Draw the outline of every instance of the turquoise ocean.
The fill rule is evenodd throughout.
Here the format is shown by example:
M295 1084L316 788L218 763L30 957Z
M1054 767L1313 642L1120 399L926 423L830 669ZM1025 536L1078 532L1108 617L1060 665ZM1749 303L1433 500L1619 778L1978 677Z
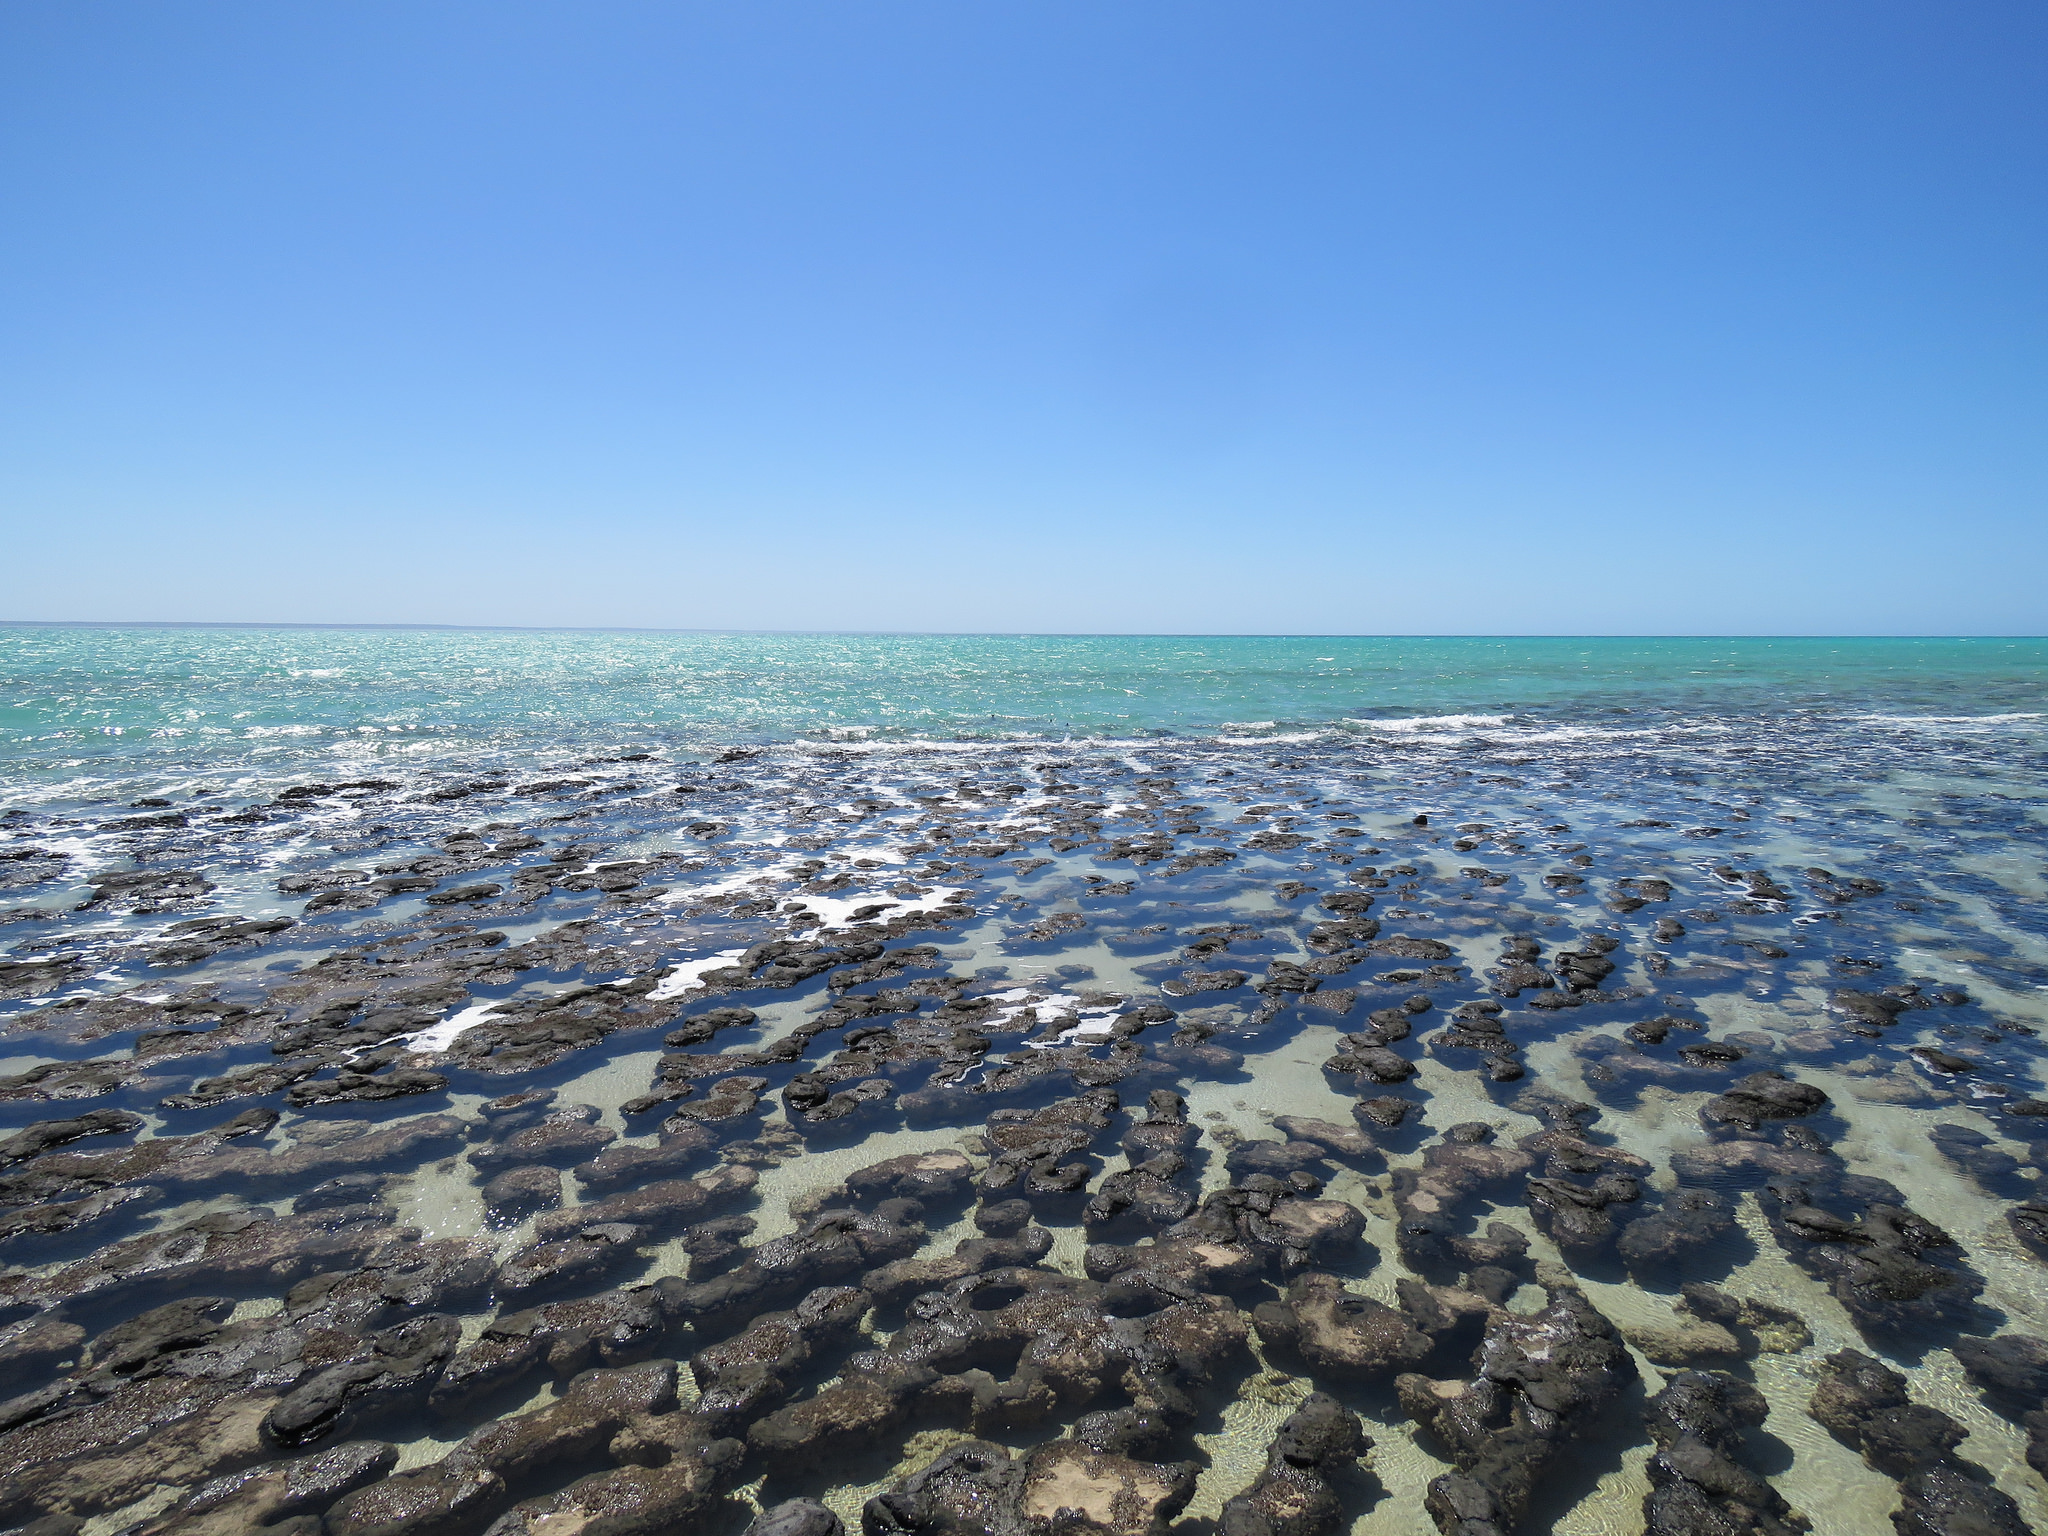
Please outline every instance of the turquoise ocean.
M1997 730L2037 744L2048 701L2048 639L1206 637L663 633L462 629L0 626L0 764L14 793L106 784L118 793L153 774L291 771L325 759L429 762L516 753L797 741L892 744L1184 738L1364 740L1465 728L1529 737L1582 727L1636 734L1763 730L1832 753L1942 727Z

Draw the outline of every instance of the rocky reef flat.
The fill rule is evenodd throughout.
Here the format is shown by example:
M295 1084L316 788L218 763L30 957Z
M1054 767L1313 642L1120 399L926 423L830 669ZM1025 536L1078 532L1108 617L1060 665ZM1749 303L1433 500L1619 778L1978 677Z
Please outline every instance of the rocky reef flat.
M2022 763L1905 785L1887 764L1832 778L1792 752L1619 756L1475 736L1449 752L1331 742L1023 744L869 751L808 745L657 751L274 784L175 784L115 805L54 801L1 819L0 1529L44 1536L672 1536L1338 1536L1338 1532L2025 1533L2048 1524L2048 1108L2039 848Z

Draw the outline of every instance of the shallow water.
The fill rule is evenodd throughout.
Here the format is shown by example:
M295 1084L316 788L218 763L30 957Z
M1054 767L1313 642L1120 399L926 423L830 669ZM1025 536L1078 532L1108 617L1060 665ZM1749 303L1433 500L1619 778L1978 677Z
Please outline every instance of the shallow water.
M441 1112L478 1126L486 1099L537 1084L631 1142L652 1143L659 1116L621 1112L656 1081L665 1029L719 1004L759 1014L692 1051L753 1050L806 1029L838 996L827 973L782 989L704 978L754 943L861 924L892 947L935 944L939 960L905 973L1000 999L991 1054L1026 1053L1047 1022L1162 1002L1244 1058L1240 1071L1181 1071L1177 1083L1208 1151L1191 1188L1221 1190L1231 1138L1280 1139L1276 1115L1351 1122L1358 1085L1323 1068L1370 1011L1422 990L1435 1004L1403 1042L1416 1115L1368 1166L1320 1165L1325 1195L1366 1213L1365 1248L1342 1269L1354 1291L1392 1302L1403 1274L1388 1179L1460 1122L1488 1122L1502 1144L1541 1130L1546 1095L1592 1104L1591 1139L1647 1159L1653 1194L1674 1188L1673 1156L1707 1144L1700 1107L1741 1072L1772 1066L1827 1093L1819 1123L1850 1173L1883 1178L1956 1239L1985 1288L1971 1317L1871 1332L1786 1253L1754 1189L1736 1190L1737 1229L1684 1274L1801 1314L1812 1344L1731 1363L1771 1404L1749 1460L1822 1533L1881 1529L1899 1490L1805 1412L1824 1356L1849 1347L1882 1357L1970 1434L1959 1450L2048 1528L2048 1489L2025 1462L2026 1434L1980 1395L1950 1350L1962 1334L2048 1334L2048 1268L2013 1236L2006 1210L2039 1193L2046 1146L2000 1106L2041 1095L2048 988L2042 797L2048 650L2041 642L1092 640L9 629L8 851L7 859L5 1072L58 1060L127 1060L144 1031L196 1020L98 1097L0 1100L9 1128L106 1107L143 1115L137 1138L194 1134L252 1106L280 1112L252 1145L280 1153L352 1119L378 1128ZM493 954L556 941L580 939L518 973L473 969L407 1041L448 1086L411 1097L298 1111L277 1091L190 1110L162 1106L201 1079L275 1059L271 1039L316 1008L326 956L494 932ZM1383 1383L1326 1383L1262 1349L1256 1332L1236 1384L1182 1430L1177 1452L1203 1464L1184 1522L1210 1519L1257 1474L1276 1426L1314 1385L1360 1411L1377 1446L1348 1499L1355 1532L1422 1530L1424 1488L1450 1464ZM898 1152L981 1146L988 1102L964 1091L937 1125L881 1113L855 1141L789 1135L782 1086L842 1048L833 1028L780 1067L728 1153L756 1167L754 1246L796 1229L789 1202ZM1604 934L1616 968L1583 1006L1549 1011L1501 997L1527 1075L1503 1084L1429 1042L1459 1004L1495 995L1487 976L1508 933L1533 934L1550 958ZM1649 1449L1639 1409L1668 1373L1636 1352L1640 1379L1549 1472L1520 1529L1564 1533L1641 1531ZM628 1028L522 1073L479 1071L454 1023L489 1023L513 1003L653 975L662 1026ZM1346 1012L1258 986L1276 961L1308 962L1324 896L1367 890L1381 930L1449 945L1453 974L1380 958L1324 979L1322 994L1359 989ZM501 1259L531 1239L535 1218L492 1226L462 1145L392 1168L397 1221L431 1239L486 1234ZM1639 1087L1601 1080L1585 1042L1673 1012L1705 1024L1665 1046L1740 1036L1740 1065ZM226 1192L160 1206L116 1229L13 1238L4 1254L19 1294L107 1241L250 1203ZM845 1518L966 1431L913 1421L885 1454L824 1472L816 1490ZM1623 1330L1672 1326L1677 1283L1580 1260L1575 1284ZM397 870L436 856L421 889L311 912L304 876ZM356 1431L401 1444L400 1470L437 1461L480 1421L407 1414ZM1858 1035L1831 998L1910 985L1968 995ZM1980 1130L2022 1166L1986 1183L1928 1139L1937 1124ZM571 844L587 867L639 860L609 891L519 881ZM1513 1190L1463 1213L1524 1230L1532 1266L1566 1261ZM667 1238L592 1289L685 1272L683 1239ZM358 993L446 979L431 956L393 961ZM127 898L93 877L124 869L204 877ZM210 954L206 918L293 920ZM925 1256L977 1234L963 1209L930 1213ZM1088 1236L1069 1213L1045 1262L1077 1275ZM1229 967L1246 984L1181 995L1183 973ZM1669 881L1670 897L1629 907L1621 879ZM93 1530L124 1530L152 1508L92 1509ZM1113 845L1157 834L1171 851L1140 864ZM749 1466L739 1500L793 1491ZM1933 1071L1914 1046L1964 1055L1972 1071ZM553 1398L540 1383L489 1410L509 1415ZM1012 1439L1015 1450L1062 1433L1081 1409ZM499 889L453 905L425 898L477 883ZM1217 927L1229 943L1203 959L1186 948ZM1176 857L1208 848L1229 859L1176 870ZM662 1349L683 1358L699 1346L685 1326ZM1020 987L1054 1000L1023 1017ZM1752 871L1785 895L1753 900ZM473 1340L494 1308L462 1314Z

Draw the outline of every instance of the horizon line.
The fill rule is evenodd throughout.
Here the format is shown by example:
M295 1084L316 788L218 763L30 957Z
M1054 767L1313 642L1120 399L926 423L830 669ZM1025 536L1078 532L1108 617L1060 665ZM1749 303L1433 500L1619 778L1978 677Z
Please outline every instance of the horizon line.
M2027 633L2012 634L1776 632L1308 632L933 630L824 628L809 629L607 625L518 625L481 623L245 620L73 620L0 618L0 628L326 630L669 635L815 637L837 636L947 638L1086 639L1493 640L1861 640L2032 641L2048 639L2048 635Z

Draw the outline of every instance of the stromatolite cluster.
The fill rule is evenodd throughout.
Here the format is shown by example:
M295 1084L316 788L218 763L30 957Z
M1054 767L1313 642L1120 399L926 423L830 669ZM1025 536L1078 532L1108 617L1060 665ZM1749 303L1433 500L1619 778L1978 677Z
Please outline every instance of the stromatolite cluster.
M78 893L79 950L23 950L0 975L20 1000L135 964L148 983L20 1005L11 1038L37 1060L0 1079L0 1359L16 1392L0 1406L0 1525L56 1536L94 1519L141 1536L663 1536L672 1532L892 1536L1334 1536L1365 1510L1459 1536L1503 1536L1630 1444L1649 1448L1646 1527L1662 1536L1804 1529L1758 1450L1772 1410L1748 1375L1759 1355L1810 1351L1809 1322L1750 1283L1751 1244L1875 1351L1950 1349L1993 1408L2048 1444L2048 1345L1998 1329L1982 1245L2048 1253L2032 1034L1951 985L1894 975L1860 922L1893 882L1768 864L1726 826L1615 822L1583 837L1547 815L1392 816L1386 785L1237 757L1142 769L1109 753L889 789L837 759L697 766L672 785L471 778L404 802L383 780L308 786L235 827L281 839L320 807L359 803L393 834L337 863L294 854L277 883L291 916L210 912L229 870L145 844ZM2018 1531L2018 1505L1957 1451L1961 1431L1875 1358L1845 1350L1822 1365L1813 1414L1900 1487L1902 1532ZM1866 1171L1843 1084L1887 1103L1937 1109L1926 1162L2005 1218L1987 1227ZM1440 1469L1408 1511L1385 1507L1359 1411L1405 1413ZM1203 1448L1231 1400L1282 1375L1287 1412L1228 1487ZM1671 1324L1609 1321L1593 1283L1632 1283L1668 1301ZM172 842L201 828L182 813L107 835ZM16 860L21 890L67 867L41 854Z

